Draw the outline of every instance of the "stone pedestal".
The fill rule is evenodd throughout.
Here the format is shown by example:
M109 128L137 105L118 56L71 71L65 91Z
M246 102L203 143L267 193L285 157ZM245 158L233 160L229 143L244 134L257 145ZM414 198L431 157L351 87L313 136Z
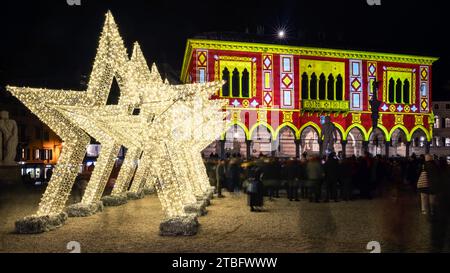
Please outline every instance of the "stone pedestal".
M155 188L151 187L153 188L149 188L145 187L143 190L144 194L147 195L153 194L157 192L156 191Z
M184 209L185 213L189 214L193 214L197 216L203 216L207 214L206 206L204 201L199 201L196 203L189 204L184 206Z
M102 201L104 206L119 206L127 203L128 199L128 197L126 193L121 193L123 194L111 195L105 196L101 198L101 202Z
M183 216L171 218L165 220L160 223L160 236L189 236L196 235L198 231L199 224L196 215L186 215L188 216Z
M65 210L69 217L85 217L90 216L99 212L103 211L103 201L99 201L91 204L86 204L78 203L68 206Z
M20 165L0 165L0 184L11 184L20 183L21 181L21 176L20 169L21 171Z
M145 196L144 190L142 190L137 192L131 192L129 191L125 194L127 194L127 199L130 200L136 200L144 198Z
M15 229L16 233L23 234L30 234L41 233L53 230L60 227L64 224L68 217L68 215L64 212L60 212L62 213L49 215L39 216L28 216L15 222Z

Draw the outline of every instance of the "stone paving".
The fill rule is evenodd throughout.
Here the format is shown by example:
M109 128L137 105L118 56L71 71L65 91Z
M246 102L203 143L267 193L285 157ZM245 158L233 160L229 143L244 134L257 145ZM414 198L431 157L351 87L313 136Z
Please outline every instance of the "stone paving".
M140 200L129 201L126 205L115 207L108 207L101 213L86 218L70 218L63 227L47 233L31 235L13 234L14 220L35 212L41 194L40 190L27 191L2 189L0 193L0 252L69 252L66 247L68 242L77 240L81 245L81 252L244 252L248 253L267 252L370 252L366 248L368 241L378 241L381 245L381 252L429 252L429 225L426 218L419 214L417 197L409 194L396 198L392 197L345 202L313 203L303 200L299 202L290 202L285 197L265 202L265 211L252 213L248 210L246 195L226 193L226 197L221 199L214 198L206 216L198 218L201 225L199 233L191 237L162 237L158 235L158 228L162 215L159 202L155 195L150 195Z

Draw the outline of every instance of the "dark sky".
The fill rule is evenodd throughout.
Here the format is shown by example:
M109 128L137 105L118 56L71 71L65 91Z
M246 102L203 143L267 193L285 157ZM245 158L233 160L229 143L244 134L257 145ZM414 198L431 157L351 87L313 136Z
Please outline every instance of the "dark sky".
M244 32L247 28L254 33L258 24L264 26L266 33L270 34L279 26L286 26L291 41L301 33L300 40L295 39L298 45L302 45L302 41L323 46L336 46L364 50L379 50L436 56L442 58L434 65L434 99L450 99L450 46L448 29L450 20L444 1L381 0L381 6L370 6L363 0L320 1L282 0L269 2L236 0L154 1L81 0L81 6L69 6L65 0L41 1L22 0L18 1L8 0L0 2L0 85L6 84L79 89L81 74L89 75L105 14L108 9L112 11L129 52L134 41L139 42L148 62L167 62L176 70L180 70L187 38L203 32L220 31ZM318 38L318 32L325 33L325 40Z

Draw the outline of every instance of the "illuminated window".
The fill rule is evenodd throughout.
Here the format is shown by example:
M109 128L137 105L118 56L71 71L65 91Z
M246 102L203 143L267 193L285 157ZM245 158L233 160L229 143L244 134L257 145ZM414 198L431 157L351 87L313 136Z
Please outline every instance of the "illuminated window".
M337 76L336 83L336 100L344 100L343 95L343 79L341 75L340 74Z
M352 101L354 109L355 108L359 108L360 106L360 94L356 93L354 93L352 97Z
M285 57L281 58L283 59L283 71L286 72L291 72L291 62L290 58Z
M222 96L226 97L230 95L230 83L229 85L230 78L230 74L227 68L225 68L222 73L222 78L225 82L223 86L222 87Z
M39 149L35 149L35 151L34 156L35 154L34 159L39 160L40 158L40 150Z
M396 82L395 95L395 102L398 103L402 103L402 81L399 79L398 78Z
M445 138L445 145L446 147L450 147L450 138Z
M247 70L248 69L244 69L244 71L242 73L242 85L241 83L242 89L242 97L249 97L249 74Z
M308 76L306 72L302 74L301 87L302 85L302 99L309 99L308 80Z
M320 75L319 84L319 100L325 100L326 98L326 82L325 75L323 73Z
M441 128L440 127L440 118L437 116L435 116L434 128L437 129Z
M357 62L352 62L352 72L353 76L359 76L360 72L360 70L359 63Z
M205 68L204 70L204 68L200 68L199 71L199 82L202 83L206 82Z
M232 96L235 97L239 97L240 95L240 78L239 71L235 68L232 73Z
M388 92L388 102L392 102L391 103L395 102L395 82L393 78L392 77L389 81Z
M311 76L310 85L310 90L309 88L310 94L310 99L318 99L317 94L317 77L315 73L314 72Z
M328 77L327 86L327 99L329 100L333 100L335 99L334 94L334 78L332 74L331 73Z
M408 104L410 103L410 85L408 80L407 79L404 81L403 88L403 103Z
M292 95L290 90L283 90L283 104L286 106L292 106L292 100L291 95Z
M420 88L421 96L425 96L423 97L427 96L427 87L426 83L422 83Z

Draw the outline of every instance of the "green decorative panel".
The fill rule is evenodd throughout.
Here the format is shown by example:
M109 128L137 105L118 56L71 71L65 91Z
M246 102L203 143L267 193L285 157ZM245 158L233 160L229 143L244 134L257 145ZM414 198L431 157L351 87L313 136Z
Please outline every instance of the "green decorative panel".
M316 111L335 112L345 112L349 111L349 101L343 101L323 100L303 100L302 103L302 110L305 111Z

